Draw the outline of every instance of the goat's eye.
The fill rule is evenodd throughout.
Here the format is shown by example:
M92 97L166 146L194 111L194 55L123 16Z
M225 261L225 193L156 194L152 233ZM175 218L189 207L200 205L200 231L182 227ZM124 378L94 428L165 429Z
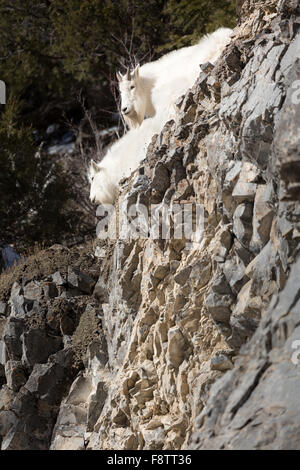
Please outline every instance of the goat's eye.
M129 88L132 90L136 87L133 85Z

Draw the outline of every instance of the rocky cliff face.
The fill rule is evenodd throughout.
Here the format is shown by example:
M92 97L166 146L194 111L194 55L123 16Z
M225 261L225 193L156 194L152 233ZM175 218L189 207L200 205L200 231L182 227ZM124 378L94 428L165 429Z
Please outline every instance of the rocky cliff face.
M232 41L215 67L204 64L195 87L178 103L178 120L167 123L161 135L153 138L146 159L130 179L123 182L116 207L126 203L149 207L201 205L205 217L203 240L122 237L122 226L118 236L97 242L97 247L78 247L74 250L57 247L30 259L2 277L0 285L3 301L0 305L0 377L2 384L0 399L0 431L3 449L82 449L281 448L300 448L298 391L299 367L295 340L300 340L299 320L300 154L300 63L299 2L294 0L239 2L241 20Z

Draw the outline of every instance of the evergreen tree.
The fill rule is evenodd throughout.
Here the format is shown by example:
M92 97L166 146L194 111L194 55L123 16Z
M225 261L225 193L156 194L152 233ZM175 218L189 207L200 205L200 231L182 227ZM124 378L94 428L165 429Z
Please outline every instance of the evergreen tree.
M220 27L234 27L236 18L235 9L235 0L168 0L165 10L165 14L169 16L170 28L169 37L169 41L164 45L162 49L170 49L177 48L195 43L205 34L210 33Z
M8 243L13 243L22 248L36 242L49 244L59 240L66 233L71 233L76 222L76 215L72 216L65 212L65 205L68 199L73 197L69 181L61 170L54 157L45 154L36 147L32 137L32 129L19 123L18 111L20 107L17 99L11 96L1 117L0 124L0 214L0 239Z

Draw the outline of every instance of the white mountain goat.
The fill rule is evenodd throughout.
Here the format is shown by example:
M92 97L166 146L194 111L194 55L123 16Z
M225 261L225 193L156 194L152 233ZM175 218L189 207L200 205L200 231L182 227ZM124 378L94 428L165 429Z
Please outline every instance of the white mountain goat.
M158 133L162 130L161 120L159 116L145 120L138 129L131 129L120 139L113 144L108 150L101 162L97 163L92 160L88 171L88 176L90 183L90 198L92 202L104 204L113 204L118 187L119 181L124 177L128 177L137 167L141 161L145 158L147 148L154 134Z
M161 116L165 123L169 119L168 112L179 97L186 93L193 85L200 73L199 65L208 62L214 64L219 57L225 47L230 41L230 36L233 30L226 28L220 28L213 33L204 37L195 45L170 52L154 62L146 63L142 67L138 66L133 71L127 71L124 76L118 71L117 76L121 98L121 111L130 129L140 126L145 117L153 117L157 112L161 111Z

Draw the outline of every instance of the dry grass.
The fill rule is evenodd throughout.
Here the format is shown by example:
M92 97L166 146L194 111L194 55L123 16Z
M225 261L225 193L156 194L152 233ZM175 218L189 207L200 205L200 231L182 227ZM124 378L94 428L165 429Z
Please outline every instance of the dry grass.
M22 283L34 280L45 278L57 271L66 274L69 266L76 267L82 271L87 273L96 279L99 274L100 264L98 259L94 257L93 242L90 241L79 247L68 248L61 245L54 245L50 248L44 249L37 245L27 252L21 259L18 264L9 268L0 275L0 300L7 301L9 297L11 288L14 282Z

